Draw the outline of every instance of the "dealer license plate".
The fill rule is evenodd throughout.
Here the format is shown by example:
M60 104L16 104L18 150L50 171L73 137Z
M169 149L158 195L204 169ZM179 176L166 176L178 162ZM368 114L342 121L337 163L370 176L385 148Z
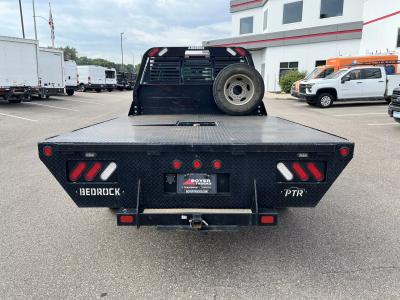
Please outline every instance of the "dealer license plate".
M217 182L215 174L198 174L192 173L194 174L178 174L177 187L177 192L180 194L217 194Z

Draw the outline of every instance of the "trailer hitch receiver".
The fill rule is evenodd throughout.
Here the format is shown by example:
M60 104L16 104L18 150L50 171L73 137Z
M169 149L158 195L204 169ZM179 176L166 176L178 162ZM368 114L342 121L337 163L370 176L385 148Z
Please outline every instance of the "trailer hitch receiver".
M191 228L195 230L200 230L204 228L202 227L207 227L208 225L208 223L204 220L202 219L201 215L193 215L192 219L189 220L190 226Z

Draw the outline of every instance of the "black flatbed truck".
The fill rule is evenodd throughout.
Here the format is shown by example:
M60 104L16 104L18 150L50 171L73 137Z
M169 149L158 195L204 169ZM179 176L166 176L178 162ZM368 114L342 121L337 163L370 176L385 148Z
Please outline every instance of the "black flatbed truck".
M181 48L152 48L144 55L134 92L134 99L128 116L107 121L48 139L38 144L40 158L73 200L80 207L106 207L117 209L117 224L123 226L157 226L161 228L211 230L253 225L277 225L278 207L315 207L353 157L354 144L343 138L276 117L268 116L264 104L260 104L252 113L245 116L228 116L218 108L213 98L213 81L220 71L231 64L244 63L253 66L251 55L244 48L211 48L193 49Z

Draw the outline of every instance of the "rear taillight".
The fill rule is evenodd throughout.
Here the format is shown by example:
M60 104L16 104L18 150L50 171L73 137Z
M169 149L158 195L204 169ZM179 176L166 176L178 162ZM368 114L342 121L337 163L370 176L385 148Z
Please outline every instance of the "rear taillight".
M126 225L133 224L135 219L134 215L119 215L117 220L118 220L119 225Z
M310 161L286 161L277 163L277 182L322 182L325 180L326 168L326 163L319 161L314 162Z
M107 182L116 182L116 177L117 165L115 162L105 161L68 161L67 166L68 178L70 182Z
M350 153L350 149L347 147L343 147L338 151L340 151L340 155L344 158L348 156Z
M242 48L238 48L240 47L236 48L235 47L235 51L242 57L246 56L247 53L246 50L245 50Z
M43 149L43 154L47 157L51 157L53 154L53 148L50 146L44 146Z
M260 217L260 221L261 225L275 225L277 222L277 216L275 215L263 215Z
M152 48L154 49L150 50L149 55L148 53L149 57L153 57L159 52L159 48Z

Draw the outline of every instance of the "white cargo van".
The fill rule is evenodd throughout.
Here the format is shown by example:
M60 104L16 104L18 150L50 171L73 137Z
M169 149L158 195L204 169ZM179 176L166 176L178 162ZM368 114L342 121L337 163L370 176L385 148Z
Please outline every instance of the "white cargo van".
M106 87L105 82L105 68L101 66L89 65L84 65L82 66L78 66L79 84L79 90L82 91L94 90L97 92L99 92Z
M63 51L49 48L43 48L39 47L39 97L41 98L45 97L48 98L54 95L63 94L65 84L64 80L63 67L64 62Z
M36 59L38 45L37 41L26 39L7 37L0 37L0 97L12 103L18 103L25 99L30 99L32 92L36 92L38 88L38 81L37 58Z
M116 87L117 83L116 69L114 68L110 68L105 70L105 78L106 88L109 92L113 91Z
M68 61L64 61L64 73L65 85L66 93L71 96L73 95L78 86L78 70L76 62L72 60L66 60Z

